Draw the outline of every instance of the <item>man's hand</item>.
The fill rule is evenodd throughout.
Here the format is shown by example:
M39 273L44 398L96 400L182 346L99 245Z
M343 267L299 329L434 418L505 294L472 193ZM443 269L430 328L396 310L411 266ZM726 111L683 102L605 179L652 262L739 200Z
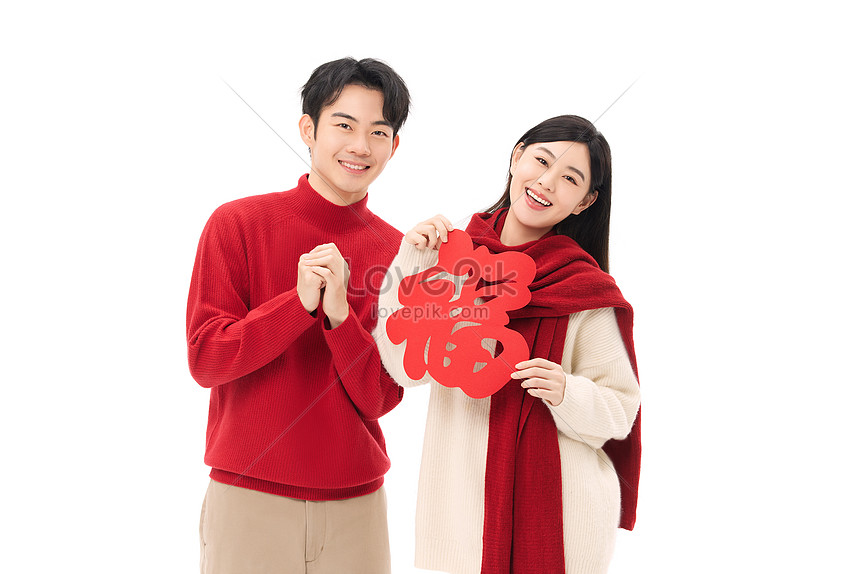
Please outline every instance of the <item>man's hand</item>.
M317 290L317 305L321 296L324 311L332 328L335 328L348 318L349 308L346 295L348 287L349 273L348 265L335 244L330 243L317 246L308 253L301 256L300 261L300 271L303 264L317 276L321 282L322 294Z
M321 294L321 289L325 286L325 282L321 275L316 272L314 265L307 261L314 259L313 252L309 252L300 256L298 264L298 270L296 290L301 303L309 313L314 313L319 305Z

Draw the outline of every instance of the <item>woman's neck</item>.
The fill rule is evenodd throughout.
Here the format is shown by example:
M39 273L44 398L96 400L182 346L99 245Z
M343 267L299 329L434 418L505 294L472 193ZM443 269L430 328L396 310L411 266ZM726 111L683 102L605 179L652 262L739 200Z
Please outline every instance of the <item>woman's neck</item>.
M499 238L501 243L506 246L513 246L522 245L539 239L545 235L547 231L536 230L523 226L513 217L509 215L505 220Z

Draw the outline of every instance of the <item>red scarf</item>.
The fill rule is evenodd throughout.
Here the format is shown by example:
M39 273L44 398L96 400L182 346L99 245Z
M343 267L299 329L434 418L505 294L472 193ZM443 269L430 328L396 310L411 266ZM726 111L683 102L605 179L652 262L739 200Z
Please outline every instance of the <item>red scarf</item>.
M564 573L564 561L560 459L556 426L548 409L542 401L526 393L518 381L513 380L492 396L485 484L485 510L483 540L482 574ZM633 370L637 373L632 334L633 312L614 282L574 240L564 235L550 235L520 246L503 246L499 237L508 210L500 210L492 214L475 214L466 230L476 245L484 245L493 253L515 250L528 254L536 263L537 273L530 287L532 298L528 306L512 312L509 327L521 333L529 345L531 358L541 357L560 364L570 313L614 306L618 324ZM621 487L621 527L631 531L635 522L641 452L639 414L630 433L623 441L610 440L602 447L615 466Z

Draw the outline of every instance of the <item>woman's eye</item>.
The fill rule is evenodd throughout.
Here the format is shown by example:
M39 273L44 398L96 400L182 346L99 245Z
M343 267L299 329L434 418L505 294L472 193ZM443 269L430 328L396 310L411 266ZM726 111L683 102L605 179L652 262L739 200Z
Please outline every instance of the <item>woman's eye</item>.
M548 166L547 161L540 157L536 157L536 159L541 165Z
M565 180L566 179L575 185L579 185L575 178L571 176L565 176Z

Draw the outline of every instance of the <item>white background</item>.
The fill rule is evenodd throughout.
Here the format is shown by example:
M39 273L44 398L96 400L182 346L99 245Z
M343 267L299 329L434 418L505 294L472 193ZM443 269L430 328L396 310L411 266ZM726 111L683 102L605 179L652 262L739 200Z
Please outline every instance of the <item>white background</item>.
M620 531L612 572L858 572L857 541L857 333L858 86L856 29L846 12L829 2L718 3L704 9L681 3L534 2L473 6L467 2L279 4L35 2L0 12L3 311L0 416L2 487L0 571L195 572L198 564L197 522L209 471L202 463L208 396L188 375L185 354L185 301L198 235L213 208L233 198L293 188L306 165L224 84L228 82L304 158L297 128L300 88L316 65L347 55L385 59L406 79L415 102L395 158L371 189L370 207L402 230L439 211L458 221L496 200L503 187L508 153L524 130L552 115L569 112L595 119L633 85L598 121L614 154L612 272L637 312L636 337L643 396L643 461L639 518L635 532ZM387 478L394 573L411 573L415 492L428 389L416 389L383 422L393 466Z

